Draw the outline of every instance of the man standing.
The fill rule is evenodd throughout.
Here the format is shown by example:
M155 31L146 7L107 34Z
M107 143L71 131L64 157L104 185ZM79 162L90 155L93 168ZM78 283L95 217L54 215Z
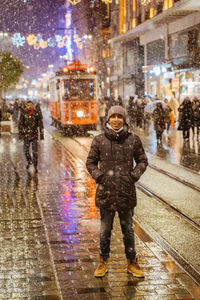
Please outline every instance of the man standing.
M38 157L38 138L40 137L41 140L44 139L43 124L43 122L42 117L40 113L34 109L34 106L32 101L28 101L24 110L21 111L18 127L19 131L19 139L23 139L24 141L24 151L28 165L27 163L27 169L33 164L35 168L35 169L37 173ZM31 145L32 147L32 153L33 155L31 157L30 151Z
M137 262L135 247L135 243L133 227L133 222L134 208L137 202L136 197L135 183L141 176L144 172L148 164L147 158L142 145L140 138L135 134L128 132L128 126L126 123L126 112L122 106L113 106L108 110L107 121L103 133L95 137L92 143L87 160L86 165L89 172L98 185L95 198L95 204L100 210L101 225L100 232L100 262L94 273L95 277L103 277L108 270L108 262L110 247L111 234L115 213L118 212L120 221L128 267L127 271L137 277L144 277L144 273L140 268Z

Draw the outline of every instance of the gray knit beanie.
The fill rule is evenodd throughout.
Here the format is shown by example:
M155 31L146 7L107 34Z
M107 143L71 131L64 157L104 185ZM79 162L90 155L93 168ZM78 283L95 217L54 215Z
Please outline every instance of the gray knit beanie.
M107 117L107 121L108 121L110 117L114 114L118 114L122 116L125 122L126 118L126 113L125 109L121 106L115 105L117 106L113 106L109 109Z

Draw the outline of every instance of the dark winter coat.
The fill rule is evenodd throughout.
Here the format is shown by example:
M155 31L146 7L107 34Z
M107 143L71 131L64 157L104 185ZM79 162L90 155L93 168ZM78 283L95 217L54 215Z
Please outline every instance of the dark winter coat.
M119 134L110 129L105 126L105 132L95 137L92 143L87 160L86 165L89 172L98 185L96 193L95 201L96 207L103 208L110 210L121 211L135 207L137 202L136 197L135 182L139 180L140 177L144 172L148 164L147 158L142 145L140 138L136 135L128 132L128 128L126 124L123 129Z
M192 105L192 110L193 116L192 120L193 124L191 125L195 126L200 127L200 100L196 99L194 99L194 103Z
M179 123L178 130L189 130L191 128L193 121L193 117L192 104L189 99L186 98L180 106L178 110L180 114L179 117Z
M153 112L154 128L156 132L160 132L162 133L165 129L165 111L162 107L158 108L158 106Z
M18 122L19 137L20 139L29 138L33 138L31 139L37 138L38 140L39 135L38 135L40 132L40 139L42 139L44 138L43 133L43 121L41 115L38 111L34 110L33 114L31 115L28 114L26 110L22 110L20 115L19 124Z

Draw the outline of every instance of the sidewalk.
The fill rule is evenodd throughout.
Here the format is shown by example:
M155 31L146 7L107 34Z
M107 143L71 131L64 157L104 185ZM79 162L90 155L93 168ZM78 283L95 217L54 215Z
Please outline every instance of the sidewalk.
M39 171L38 175L28 174L26 170L22 153L22 144L13 140L13 136L2 137L0 141L0 153L1 157L0 168L1 189L0 238L3 246L0 250L1 265L0 284L0 299L45 299L49 300L54 299L74 300L79 299L134 299L138 300L153 299L200 299L200 287L153 241L143 231L139 226L135 223L136 241L136 248L139 258L139 264L145 271L145 279L138 279L127 273L123 242L118 217L115 218L111 247L110 265L108 274L102 279L94 278L93 273L98 263L99 231L99 213L94 204L95 185L89 176L83 162L45 132L45 140L40 146L40 152Z

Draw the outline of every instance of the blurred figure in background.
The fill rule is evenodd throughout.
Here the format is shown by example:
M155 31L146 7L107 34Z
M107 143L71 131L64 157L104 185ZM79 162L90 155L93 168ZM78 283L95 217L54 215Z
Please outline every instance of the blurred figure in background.
M183 101L178 110L179 110L179 114L180 114L178 130L181 130L183 133L183 139L187 141L188 139L189 141L190 133L190 129L192 126L193 111L192 110L192 104L189 98L187 96Z
M173 112L174 118L174 122L177 122L179 118L179 109L178 111L179 107L179 103L177 99L176 100L174 93L169 102L169 105ZM172 119L172 127L174 127L174 124Z
M132 128L135 122L136 114L136 106L134 101L134 97L132 96L130 96L128 101L127 112L129 120L129 124L131 128Z
M199 135L200 125L200 101L196 96L193 100L192 105L193 118L192 119L192 126L193 136L195 133L195 129L196 127L196 131L197 135Z
M36 173L37 172L38 158L38 141L39 137L42 141L44 139L43 124L43 119L38 111L35 109L32 101L27 101L25 110L21 111L20 117L18 125L19 135L19 139L24 141L24 152L27 162L28 163L26 168L29 169L29 167L33 164L35 168ZM32 157L30 153L30 152L30 148L32 148Z
M165 110L164 108L165 112L165 123L167 132L168 132L171 124L171 116L172 110L169 105L168 99L166 98L165 97L164 101L166 105Z
M159 144L162 143L162 135L165 129L165 111L161 103L157 103L156 106L156 107L153 112L153 116L154 124L154 128L156 132L157 143Z
M136 101L137 110L136 119L136 126L140 128L144 127L143 126L144 116L144 109L145 105L141 97L139 95Z

